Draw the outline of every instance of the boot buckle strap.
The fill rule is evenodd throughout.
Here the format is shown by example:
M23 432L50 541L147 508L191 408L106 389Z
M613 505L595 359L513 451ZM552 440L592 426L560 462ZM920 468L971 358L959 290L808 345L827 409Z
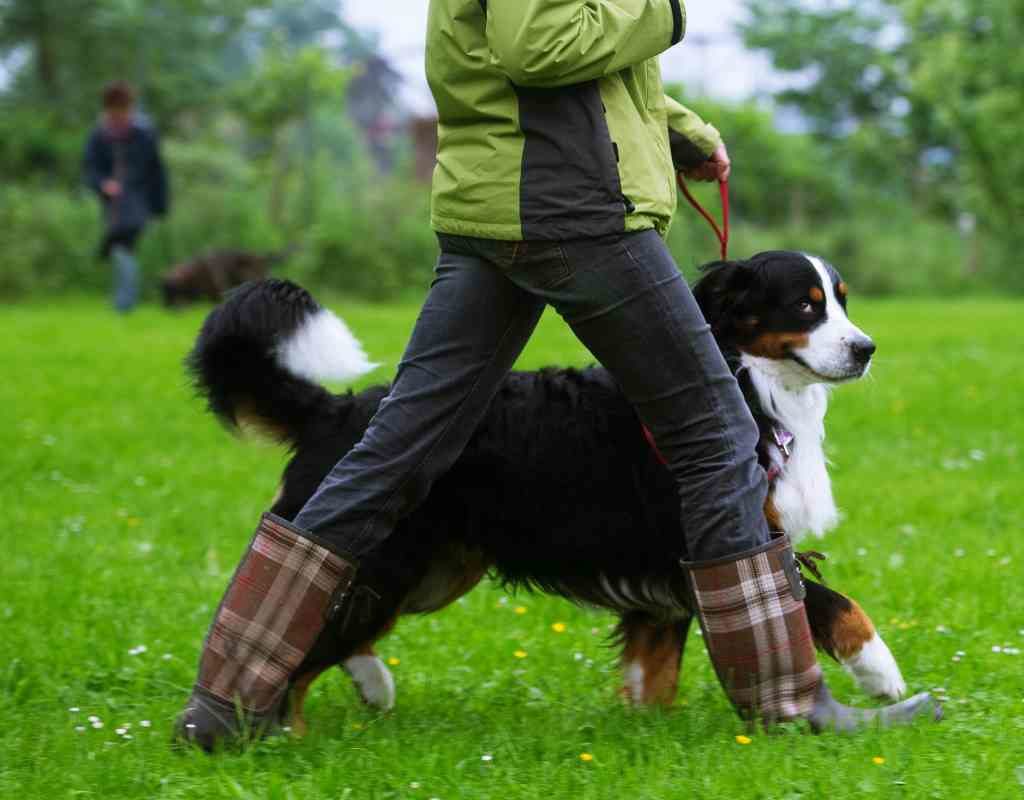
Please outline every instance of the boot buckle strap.
M779 555L783 570L787 578L793 598L798 601L803 601L806 596L806 589L793 551L791 546L779 551Z

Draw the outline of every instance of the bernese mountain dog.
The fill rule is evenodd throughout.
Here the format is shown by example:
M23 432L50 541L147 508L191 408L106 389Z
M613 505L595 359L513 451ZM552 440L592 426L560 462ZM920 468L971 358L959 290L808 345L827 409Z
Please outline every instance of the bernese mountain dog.
M404 614L435 612L469 591L488 573L512 588L542 591L618 614L625 697L634 704L671 704L676 694L681 658L692 616L681 560L686 555L673 479L608 371L596 366L584 370L556 368L510 373L458 462L384 544L361 562L357 586L343 618L331 622L293 679L291 723L302 730L302 704L311 683L335 664L349 673L364 701L383 710L393 707L395 696L393 677L372 648ZM765 511L773 527L797 540L808 533L819 536L838 522L823 447L824 423L830 387L864 376L876 346L847 316L847 287L835 269L822 259L795 252L766 252L744 261L717 262L706 267L693 293L738 378L762 434L758 454L772 484ZM359 441L388 387L335 395L318 384L317 379L348 380L373 369L359 343L339 319L293 282L270 280L241 287L208 316L187 364L210 409L233 430L257 429L293 450L271 511L292 520L337 461ZM858 603L808 578L806 606L817 647L844 665L868 694L896 700L906 692L905 682L891 653ZM813 560L805 553L804 564L816 573Z

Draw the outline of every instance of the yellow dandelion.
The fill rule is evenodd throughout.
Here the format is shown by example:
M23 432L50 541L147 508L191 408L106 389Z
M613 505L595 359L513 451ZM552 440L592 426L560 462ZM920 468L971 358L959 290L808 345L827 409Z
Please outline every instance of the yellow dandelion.
M885 764L886 760L884 757L878 756L872 757L872 762L876 765L881 765Z
M579 755L580 760L584 762L589 762L593 761L593 755L589 753L585 752Z
M567 629L566 624L561 622L557 622L551 625L551 629L556 633L564 633Z
M516 606L513 612L518 615L522 615L528 612L526 606Z
M389 657L387 663L391 666L398 666L401 662L399 658L395 657Z
M741 745L748 745L752 743L752 739L750 737L743 735L738 735L734 738L736 742Z
M522 659L526 658L528 654L525 650L519 649L514 652L514 657L518 659Z

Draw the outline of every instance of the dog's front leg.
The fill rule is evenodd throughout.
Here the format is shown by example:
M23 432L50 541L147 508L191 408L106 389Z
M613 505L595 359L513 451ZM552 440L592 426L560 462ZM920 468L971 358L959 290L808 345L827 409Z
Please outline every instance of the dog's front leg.
M634 705L650 705L671 706L676 696L681 662L686 637L692 618L688 616L685 620L661 621L641 612L627 612L621 618L618 629L618 634L623 646L621 661L624 677L623 696Z
M870 696L898 700L906 694L906 685L895 659L868 616L855 601L816 582L805 579L806 592L805 605L816 646L840 663L852 675L861 689Z

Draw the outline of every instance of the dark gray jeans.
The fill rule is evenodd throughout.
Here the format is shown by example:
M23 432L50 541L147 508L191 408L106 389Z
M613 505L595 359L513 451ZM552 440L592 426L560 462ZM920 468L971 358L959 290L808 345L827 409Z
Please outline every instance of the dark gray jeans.
M595 239L563 242L504 242L442 235L436 275L391 388L362 439L333 469L294 521L300 527L336 540L357 558L388 537L398 521L425 499L433 482L454 464L478 425L502 381L530 337L547 303L554 307L585 346L610 371L655 438L678 484L690 559L702 560L740 553L770 540L762 509L768 485L755 453L758 432L740 391L666 245L655 231L645 231Z

